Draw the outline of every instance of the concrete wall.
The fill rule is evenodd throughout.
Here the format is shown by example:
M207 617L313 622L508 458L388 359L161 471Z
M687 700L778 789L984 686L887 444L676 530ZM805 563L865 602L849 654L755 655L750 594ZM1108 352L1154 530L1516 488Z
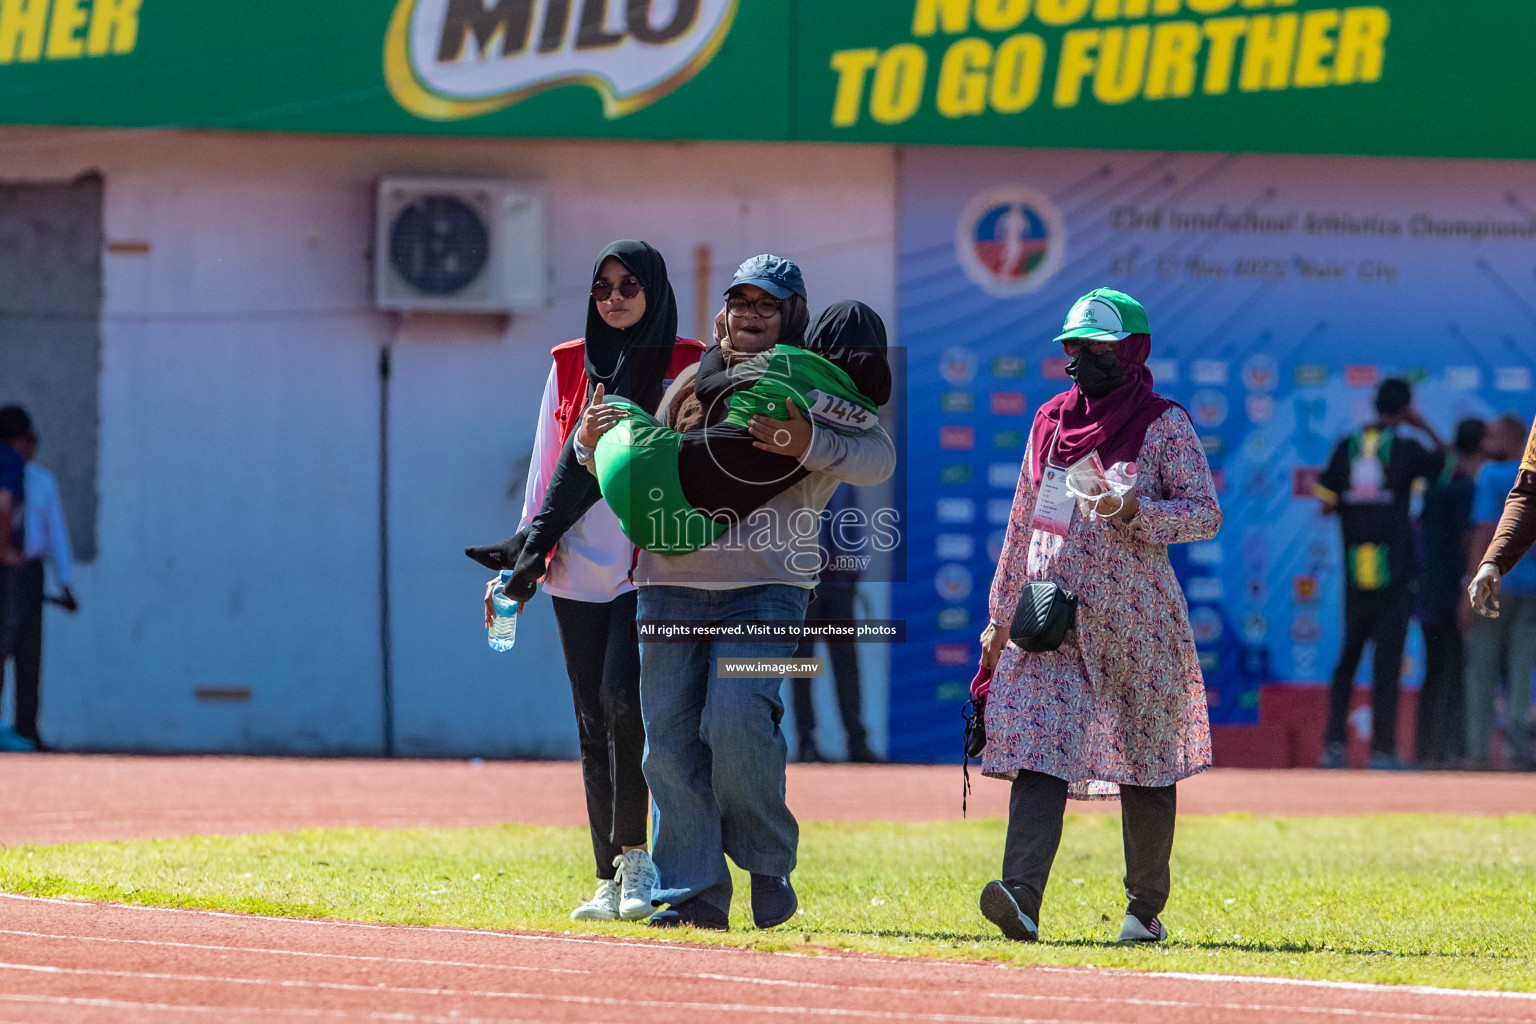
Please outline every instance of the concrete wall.
M613 237L645 237L668 255L685 331L694 327L694 248L711 245L710 293L719 294L739 258L769 249L800 260L816 307L849 295L894 310L895 156L888 148L332 139L10 130L0 134L0 181L67 180L94 169L105 176L105 292L102 337L99 557L79 571L80 616L48 615L42 732L62 747L368 753L381 750L378 524L379 351L392 325L370 307L372 188L382 173L478 175L542 181L548 186L556 301L546 313L519 317L506 332L475 318L414 318L394 338L390 501L397 751L424 755L573 755L576 743L566 682L547 600L531 604L512 655L490 653L478 618L483 571L462 556L463 545L502 538L514 529L550 345L580 334L592 256ZM866 650L874 741L884 740L885 651ZM199 701L195 688L250 687L250 701Z
M83 560L95 558L96 540L101 340L103 187L100 175L86 174L70 182L0 184L0 366L0 405L19 403L30 410L43 457L57 479L75 549Z

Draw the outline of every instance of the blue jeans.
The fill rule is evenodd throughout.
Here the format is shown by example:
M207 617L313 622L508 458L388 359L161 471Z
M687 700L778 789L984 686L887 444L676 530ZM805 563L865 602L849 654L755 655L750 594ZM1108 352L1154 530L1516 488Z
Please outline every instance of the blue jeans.
M786 740L779 726L784 714L780 678L719 677L716 658L790 658L798 647L796 641L717 640L694 643L642 641L640 698L647 739L644 772L653 797L653 857L663 886L654 893L656 903L676 904L696 896L727 912L733 891L726 855L747 872L787 877L795 866L799 826L785 804ZM707 590L677 586L644 586L639 589L637 621L695 620L721 622L758 619L802 622L811 591L781 583L726 590Z

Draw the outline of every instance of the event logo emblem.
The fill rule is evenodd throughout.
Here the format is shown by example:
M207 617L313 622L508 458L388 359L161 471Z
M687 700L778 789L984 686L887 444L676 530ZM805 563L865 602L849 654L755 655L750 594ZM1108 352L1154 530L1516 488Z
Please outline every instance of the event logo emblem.
M974 583L972 575L964 566L952 563L942 566L935 575L935 587L938 594L944 601L957 602L965 600L972 591Z
M1267 391L1276 388L1279 375L1278 361L1271 355L1260 353L1249 358L1243 365L1243 378L1245 386L1252 390Z
M978 195L966 208L957 225L956 256L971 280L991 295L1007 297L1036 291L1053 275L1063 260L1066 238L1064 222L1058 209L1042 194L1023 186L996 188Z
M386 81L397 103L416 116L434 120L466 119L499 110L559 86L577 84L592 87L602 98L606 118L624 117L661 99L698 74L717 54L735 18L737 0L399 0L389 24L385 56Z
M940 374L945 381L954 386L961 386L973 380L977 371L977 358L974 352L966 348L957 346L945 350L941 357L940 366Z
M1222 392L1208 389L1203 389L1195 393L1191 401L1191 411L1196 423L1204 427L1217 427L1226 421L1229 413L1228 400Z
M1190 619L1193 636L1196 644L1208 644L1216 642L1222 634L1223 626L1220 614L1208 606L1198 606L1190 611Z
M1300 612L1293 618L1290 634L1293 644L1307 646L1315 644L1321 639L1322 631L1321 623L1317 615L1311 612Z

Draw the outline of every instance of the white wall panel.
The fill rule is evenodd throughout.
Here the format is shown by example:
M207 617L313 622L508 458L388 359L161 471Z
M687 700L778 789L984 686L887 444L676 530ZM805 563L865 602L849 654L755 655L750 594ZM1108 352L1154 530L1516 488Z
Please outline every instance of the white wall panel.
M531 605L510 656L490 653L478 618L483 571L461 555L463 545L505 537L515 528L536 410L553 344L581 334L592 256L614 237L644 237L668 256L685 334L694 328L694 248L712 246L711 293L722 291L737 260L769 250L801 260L815 308L847 296L894 310L895 159L890 148L332 139L7 130L0 134L0 180L67 178L94 167L105 173L108 241L148 241L147 254L108 253L103 328L100 559L79 571L80 616L49 614L42 731L61 746L102 748L370 753L381 745L377 543L378 352L392 325L370 309L368 253L374 180L382 174L456 174L541 180L548 188L557 303L543 315L519 317L506 332L476 318L416 317L395 339L390 444L396 731L400 753L455 756L574 755L575 727L548 600ZM250 686L249 703L197 702L195 686ZM883 718L883 678L873 679L870 712Z

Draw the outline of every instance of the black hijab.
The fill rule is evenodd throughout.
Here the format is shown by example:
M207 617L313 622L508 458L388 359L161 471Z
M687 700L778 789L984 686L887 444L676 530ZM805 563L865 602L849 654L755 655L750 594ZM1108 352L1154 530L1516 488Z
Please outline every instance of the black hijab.
M892 375L887 357L887 335L882 319L872 308L862 302L845 300L828 307L810 324L803 347L822 356L846 372L861 392L878 406L884 406L891 398Z
M594 282L607 259L617 259L644 287L646 310L639 322L624 331L609 326L599 312L596 301L589 297L585 343L585 367L589 382L589 393L601 382L607 394L628 398L648 411L654 411L659 404L678 329L677 305L662 254L643 241L619 240L604 249L594 265Z
M623 331L610 327L599 314L596 302L589 295L585 344L585 369L589 379L588 396L602 383L606 394L628 398L648 411L657 409L664 391L663 384L677 336L677 307L662 255L643 241L623 240L612 243L600 254L594 266L593 280L607 259L618 259L645 289L646 312L635 325ZM516 566L518 589L507 593L523 601L532 595L533 581L543 576L544 560L558 541L602 496L595 476L575 458L575 430L571 431L553 469L541 507L531 521Z

